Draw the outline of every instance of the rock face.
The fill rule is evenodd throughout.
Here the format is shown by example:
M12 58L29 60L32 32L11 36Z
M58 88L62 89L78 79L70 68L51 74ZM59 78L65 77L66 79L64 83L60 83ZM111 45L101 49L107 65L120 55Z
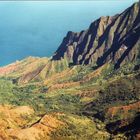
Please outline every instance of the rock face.
M121 64L125 63L128 61L132 61L136 60L139 56L140 36L140 3L138 2L133 5L127 9L122 13L114 16L112 17L106 16L108 17L102 17L93 22L90 26L89 29L79 32L81 33L76 33L69 31L61 44L58 49L55 53L52 58L54 60L60 60L61 58L65 58L70 62L74 64L97 64L97 66L100 66L107 62L112 62L114 63L116 68L119 68Z

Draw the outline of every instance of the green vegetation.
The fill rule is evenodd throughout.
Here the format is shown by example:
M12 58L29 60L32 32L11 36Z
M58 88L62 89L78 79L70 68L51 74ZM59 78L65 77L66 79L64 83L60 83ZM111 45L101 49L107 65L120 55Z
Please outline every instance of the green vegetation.
M103 111L107 110L105 109L107 108L115 106L126 105L139 101L140 91L140 86L139 88L140 83L139 78L139 73L138 75L130 77L125 77L114 80L116 81L111 82L111 80L106 83L104 87L100 91L97 99L93 101L92 106L94 107L88 106L89 110L91 110L95 113Z
M111 135L110 129L108 132L108 127L111 123L115 123L116 128L120 125L116 122L125 119L129 119L125 121L133 120L137 114L139 110L134 109L127 112L129 113L128 117L124 116L123 110L118 110L114 117L110 118L106 115L109 108L116 107L133 104L140 100L140 77L139 70L133 71L135 64L128 64L118 70L114 71L113 69L113 65L105 65L99 72L97 69L97 76L93 74L88 80L83 79L94 71L91 66L71 66L72 72L71 76L67 75L61 78L59 78L54 82L59 85L64 84L64 88L58 88L50 90L51 89L41 82L32 82L25 84L19 84L13 82L13 79L7 78L0 78L0 104L5 105L24 106L29 106L35 110L35 116L30 116L28 117L23 115L22 117L29 121L28 122L25 127L29 127L31 125L39 119L46 114L56 113L60 113L65 114L57 118L66 125L57 128L57 130L51 133L52 140L79 140L83 138L86 140L95 140L93 139L101 140L116 139L120 137L125 140L125 132L121 132ZM74 82L84 81L78 85L65 88L65 82L69 83ZM54 85L49 84L53 87ZM114 129L112 127L109 128Z
M29 88L25 87L23 88L19 87L19 89L17 86L13 85L11 81L7 81L5 79L3 84L5 85L5 87L3 86L2 85L3 80L0 80L1 85L0 88L1 86L0 93L0 104L7 104L11 105L20 106L25 105L33 107L36 111L44 111L45 107L44 106L46 102L45 101L46 98L44 93L36 94L32 91L31 93L32 88L34 89L33 87L29 86ZM6 86L6 90L5 88Z
M19 86L13 85L11 81L1 79L0 81L1 85L0 86L0 104L10 104L14 105L19 106L25 105L30 106L37 112L43 113L54 112L70 112L74 113L79 110L80 110L81 105L80 100L80 96L76 95L69 94L65 94L63 90L59 90L55 92L53 92L49 94L47 93L46 95L47 89L47 87L43 86L39 86L28 84L30 85L23 86Z
M92 121L93 120L84 116L79 116L71 114L67 114L65 115L60 117L59 119L66 124L65 125L65 126L58 129L56 132L52 133L52 140L82 140L80 139L89 140L95 140L93 139L102 140L109 139L109 133L105 133L104 131L99 131L101 130L97 129L96 124Z
M140 137L140 58L140 40L139 36L140 32L139 16L140 14L139 3L135 3L135 4L122 13L113 17L102 17L92 23L88 29L79 33L69 32L63 41L59 48L51 58L42 58L30 57L7 66L0 68L0 139L6 140L13 139L29 140L30 139L48 140L48 136L52 140L132 140L139 135L138 140Z

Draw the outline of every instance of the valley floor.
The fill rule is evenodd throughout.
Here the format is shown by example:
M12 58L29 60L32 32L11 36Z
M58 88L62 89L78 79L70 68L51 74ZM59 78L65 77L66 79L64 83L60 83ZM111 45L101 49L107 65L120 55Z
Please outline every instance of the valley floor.
M121 140L130 139L139 139L140 135L139 119L140 103L140 71L131 71L131 70L124 74L125 67L116 72L112 70L111 66L107 64L94 71L91 67L75 66L54 74L50 76L42 82L35 81L24 84L16 84L11 77L1 77L0 82L0 138L3 140L48 140L106 140L112 139L116 140L123 139Z

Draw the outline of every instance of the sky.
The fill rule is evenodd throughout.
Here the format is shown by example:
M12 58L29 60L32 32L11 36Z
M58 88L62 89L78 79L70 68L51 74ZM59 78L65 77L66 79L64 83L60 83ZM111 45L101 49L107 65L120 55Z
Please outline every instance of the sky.
M82 30L87 29L92 22L97 19L101 16L112 16L118 13L122 12L131 5L138 0L95 0L93 1L0 1L0 66L4 66L17 60L20 60L24 58L29 56L50 57L54 53L61 43L68 31L80 32Z

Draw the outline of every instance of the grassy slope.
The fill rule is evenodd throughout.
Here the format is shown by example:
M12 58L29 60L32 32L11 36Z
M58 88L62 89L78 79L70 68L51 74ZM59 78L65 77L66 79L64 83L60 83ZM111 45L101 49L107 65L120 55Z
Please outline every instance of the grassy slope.
M56 71L57 66L64 63L57 62L57 63L51 65L56 68L51 67L52 73L42 82L41 80L37 81L36 80L26 84L22 84L18 85L12 83L11 78L0 78L0 103L3 105L22 106L28 106L34 109L35 113L33 114L32 119L26 118L27 123L24 128L19 126L21 130L20 134L27 129L27 125L32 130L33 124L37 123L45 114L60 113L65 114L57 118L59 120L65 124L64 126L59 126L56 130L48 134L52 139L67 140L73 140L85 138L85 140L92 139L107 139L112 136L107 132L107 130L111 133L107 126L110 124L123 119L123 112L120 119L120 110L113 116L111 121L107 119L111 114L108 110L113 107L120 106L128 105L133 103L139 101L139 71L132 72L132 65L126 74L126 67L128 70L128 65L117 72L112 71L112 66L107 64L100 68L94 71L91 66L76 66ZM133 107L129 114L131 114L132 117L126 119L133 119L139 111ZM114 138L119 137L125 140L124 132L119 131L119 134L113 136ZM41 135L39 139L45 139L45 135ZM39 135L43 133L46 133L42 130ZM118 123L115 127L119 127ZM8 129L4 127L5 131ZM59 71L64 70L61 72Z

